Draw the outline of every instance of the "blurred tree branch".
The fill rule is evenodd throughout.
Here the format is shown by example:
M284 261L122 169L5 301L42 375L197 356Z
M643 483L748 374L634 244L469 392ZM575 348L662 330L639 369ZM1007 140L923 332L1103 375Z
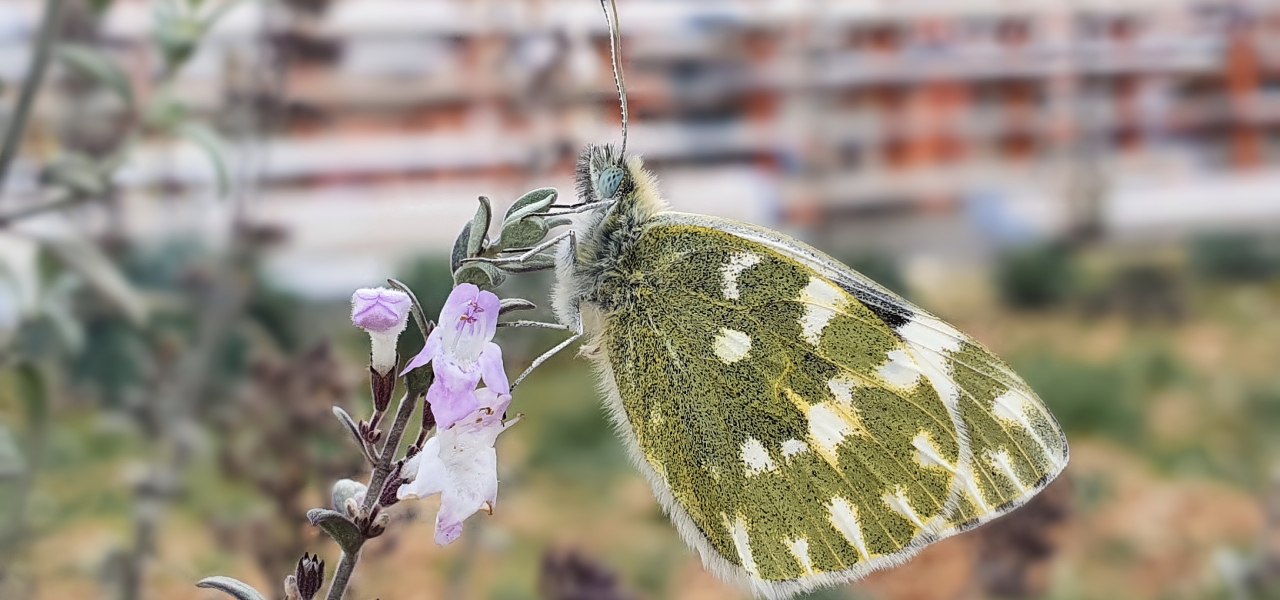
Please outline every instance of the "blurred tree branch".
M63 12L64 0L46 0L41 26L33 52L31 62L18 101L10 118L3 142L0 146L0 196L2 196L9 168L20 146L35 98L42 84L57 38Z

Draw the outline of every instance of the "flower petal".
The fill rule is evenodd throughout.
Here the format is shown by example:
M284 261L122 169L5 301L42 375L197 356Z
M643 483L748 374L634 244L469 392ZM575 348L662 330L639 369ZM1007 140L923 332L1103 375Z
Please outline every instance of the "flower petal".
M480 377L479 369L469 373L462 370L449 360L436 360L433 366L435 378L428 390L426 399L436 421L436 426L441 430L447 429L476 410L478 405L473 391Z
M441 339L440 329L437 327L431 331L421 351L412 359L407 363L401 373L402 375L429 363L440 353Z
M388 333L393 332L397 334L405 328L412 303L408 295L402 291L384 288L361 288L352 295L352 313L351 317L353 324L372 333Z
M479 367L485 385L500 394L510 394L510 389L509 381L502 362L502 348L493 342L488 342L479 358Z
M407 462L402 472L412 480L408 483L401 485L397 492L397 499L423 498L444 491L449 475L444 464L441 459L440 452L441 443L438 436L434 436L424 444L421 451Z

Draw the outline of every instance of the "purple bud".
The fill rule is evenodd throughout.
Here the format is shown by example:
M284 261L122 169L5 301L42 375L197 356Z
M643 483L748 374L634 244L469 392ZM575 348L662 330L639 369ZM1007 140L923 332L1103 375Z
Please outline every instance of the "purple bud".
M411 305L411 301L408 295L401 291L384 288L361 288L352 295L352 323L371 333L399 333L405 328Z
M371 340L371 366L377 374L387 374L396 364L396 343L401 332L405 329L412 304L410 297L401 291L384 288L361 288L352 295L352 323L370 333Z

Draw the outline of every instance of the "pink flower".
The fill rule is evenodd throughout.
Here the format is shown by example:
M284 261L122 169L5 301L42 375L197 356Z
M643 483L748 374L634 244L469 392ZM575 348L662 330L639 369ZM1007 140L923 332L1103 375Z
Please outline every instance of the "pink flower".
M396 290L384 288L363 288L356 290L352 297L352 313L351 317L353 324L369 333L371 340L371 366L379 373L385 374L395 365L397 339L405 328L412 302L406 293Z
M438 428L443 431L475 411L479 405L475 392L476 386L482 381L497 394L510 395L510 386L503 367L500 347L491 341L496 332L500 302L496 295L471 284L462 284L453 289L442 309L438 325L429 335L422 351L405 366L404 373L431 362L435 377L427 393L427 399Z
M511 400L510 396L487 388L474 391L477 403L475 410L449 427L441 429L425 443L423 449L406 463L402 472L411 480L396 491L399 499L422 498L441 493L441 502L436 521L436 543L446 546L461 536L464 521L475 513L487 507L491 513L496 504L497 488L497 459L494 444L498 436L516 421L503 422L502 418Z

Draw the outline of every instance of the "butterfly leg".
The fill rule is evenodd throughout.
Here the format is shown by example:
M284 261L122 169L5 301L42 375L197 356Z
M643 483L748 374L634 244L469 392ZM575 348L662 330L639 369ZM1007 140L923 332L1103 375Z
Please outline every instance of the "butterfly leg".
M568 316L568 323L549 323L534 321L515 321L509 326L520 327L536 327L563 330L572 332L570 336L535 359L514 381L511 386L513 390L529 375L538 367L546 361L571 345L582 337L584 332L580 310L575 301L571 306L572 313ZM529 251L534 254L563 241L567 243L568 247L566 256L571 260L575 260L577 255L576 238L575 232L570 230Z
M576 240L574 231L570 230L560 234L527 250L527 251L518 256L499 258L488 258L480 257L463 259L461 262L465 263L470 262L484 262L497 265L522 262L535 256L539 253L556 245L566 240L569 241L571 249L576 249Z
M498 327L527 327L551 329L566 331L573 331L573 327L559 323L544 322L540 321L520 320L515 321L498 322Z
M547 360L554 356L577 341L583 334L580 323L574 333L560 343L555 346L538 357L515 379L511 386L513 390L533 371Z
M561 216L589 212L601 208L605 208L614 204L617 200L600 201L586 202L570 205L552 207L559 209L564 209L557 212L553 212L539 213L538 216L548 217L553 216Z

